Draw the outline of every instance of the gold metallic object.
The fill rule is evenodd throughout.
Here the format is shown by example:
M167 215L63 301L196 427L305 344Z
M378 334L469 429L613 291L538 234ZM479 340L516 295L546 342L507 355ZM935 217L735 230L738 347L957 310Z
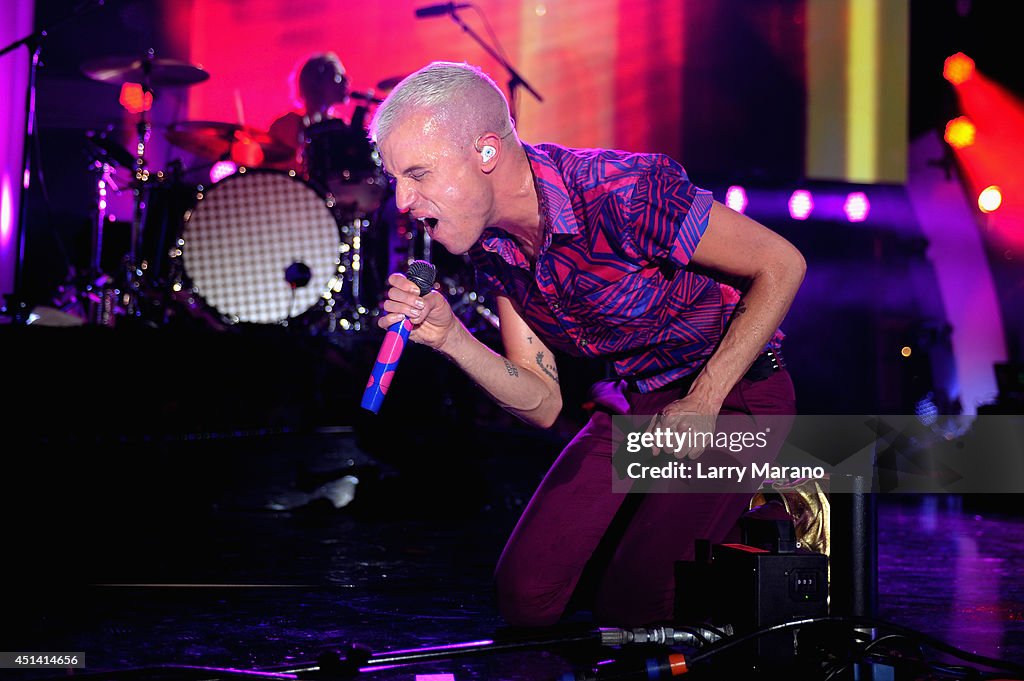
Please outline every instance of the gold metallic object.
M828 479L807 479L768 482L751 498L750 509L759 506L774 498L780 499L786 510L794 519L796 539L802 547L828 556L830 551L830 505L828 497Z

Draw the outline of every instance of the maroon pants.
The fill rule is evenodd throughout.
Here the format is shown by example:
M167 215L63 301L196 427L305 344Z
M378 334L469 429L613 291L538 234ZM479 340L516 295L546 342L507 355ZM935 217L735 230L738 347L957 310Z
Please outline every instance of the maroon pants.
M750 493L679 493L617 494L612 492L612 415L627 407L630 414L651 415L688 392L688 384L643 394L626 390L624 381L616 383L616 393L601 402L612 408L594 413L588 423L564 449L541 482L510 537L495 570L499 611L509 625L542 626L554 624L574 606L591 610L597 624L628 627L668 621L672 618L675 594L674 562L693 559L696 538L718 543L738 540L737 520L750 504ZM758 381L743 379L731 390L720 414L782 415L796 413L793 386L788 373L782 370Z

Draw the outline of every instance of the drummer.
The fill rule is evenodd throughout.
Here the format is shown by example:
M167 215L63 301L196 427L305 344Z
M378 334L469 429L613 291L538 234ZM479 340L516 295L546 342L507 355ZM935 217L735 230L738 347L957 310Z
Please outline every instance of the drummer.
M296 103L302 109L283 114L270 125L269 134L273 139L294 149L297 155L294 161L275 165L285 169L296 167L301 160L305 131L310 126L328 120L337 120L341 118L336 107L347 102L349 95L349 80L345 69L338 56L332 51L312 54L304 63L294 77L298 97ZM358 106L351 124L362 127L366 109Z

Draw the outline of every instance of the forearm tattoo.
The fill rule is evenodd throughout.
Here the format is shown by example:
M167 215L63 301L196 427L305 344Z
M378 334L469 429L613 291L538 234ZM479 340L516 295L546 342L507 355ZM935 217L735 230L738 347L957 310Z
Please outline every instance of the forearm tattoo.
M734 312L734 315L737 316L744 314L747 310L747 306L743 300L740 300L736 305Z
M544 363L544 352L538 352L536 356L536 361L539 368L552 379L555 383L559 383L557 371L554 365L548 365Z
M511 364L506 358L504 361L505 367L509 375L513 377L518 377L519 373L518 368Z

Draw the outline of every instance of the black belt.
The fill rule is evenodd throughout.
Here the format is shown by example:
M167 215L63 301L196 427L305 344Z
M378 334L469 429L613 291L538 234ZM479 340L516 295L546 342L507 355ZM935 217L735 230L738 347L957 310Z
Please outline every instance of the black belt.
M785 362L780 350L767 350L756 358L744 376L746 380L757 381L765 379L786 367Z

